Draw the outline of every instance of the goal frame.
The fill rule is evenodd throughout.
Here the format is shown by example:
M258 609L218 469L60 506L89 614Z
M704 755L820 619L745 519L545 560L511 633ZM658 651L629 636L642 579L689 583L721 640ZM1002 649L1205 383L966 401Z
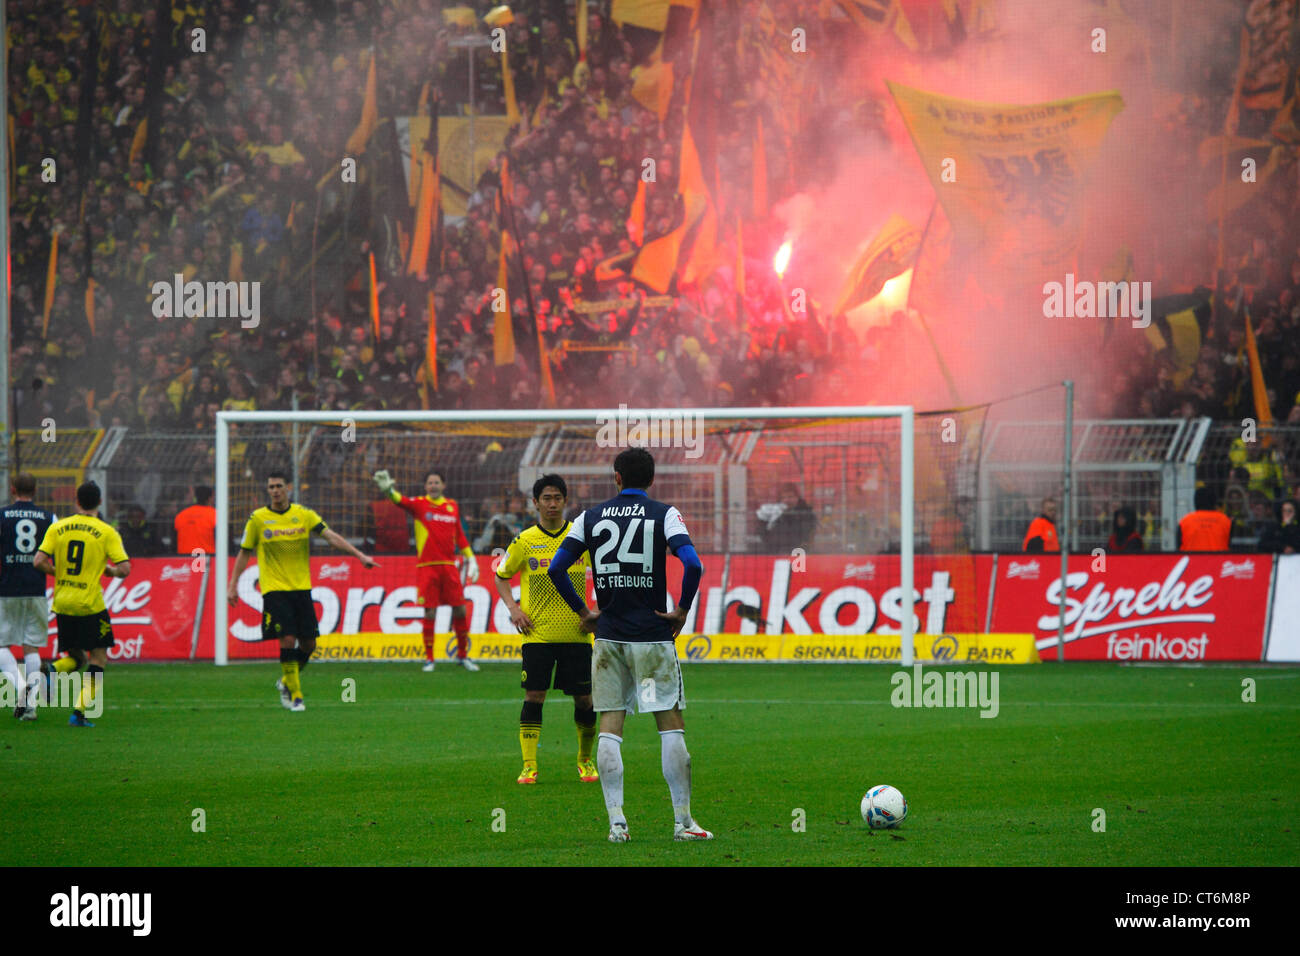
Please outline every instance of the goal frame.
M902 604L900 631L902 667L912 667L914 656L914 441L915 411L911 405L890 406L828 406L753 408L604 408L545 410L296 411L219 411L216 415L216 441L215 448L217 529L214 604L214 662L218 667L228 665L229 613L226 598L230 574L229 507L230 423L392 423L479 422L584 423L615 420L623 416L664 420L696 414L705 420L858 418L869 419L900 419L900 585Z

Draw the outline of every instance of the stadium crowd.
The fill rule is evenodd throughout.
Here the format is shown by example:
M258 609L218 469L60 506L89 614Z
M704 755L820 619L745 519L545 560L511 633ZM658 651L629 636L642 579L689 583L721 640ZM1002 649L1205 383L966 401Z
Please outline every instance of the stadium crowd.
M394 7L360 2L318 5L301 0L216 0L175 5L161 32L150 0L60 6L17 0L9 4L10 80L14 174L11 212L13 381L43 380L37 408L20 410L24 426L50 415L63 427L124 425L156 432L209 434L218 409L347 409L536 407L541 390L536 347L522 336L514 365L494 365L490 300L497 274L497 195L502 155L480 177L461 217L446 220L433 299L439 320L437 390L422 394L428 319L423 284L381 274L378 335L372 333L364 280L312 308L293 278L310 256L317 181L337 169L365 95L368 47L377 48L379 116L415 115L427 81L447 113L464 113L470 96L466 52L451 42L477 25L492 3L470 2L468 23L434 0ZM659 156L659 182L646 190L644 234L663 234L673 226L680 120L663 123L631 94L643 52L609 16L609 2L590 2L586 67L578 70L571 12L561 0L518 0L507 33L518 104L527 119L505 140L514 174L513 212L529 295L510 282L515 317L539 314L558 406L658 405L671 395L682 405L759 406L835 401L901 352L909 321L903 313L861 335L814 307L795 320L769 267L748 267L742 289L732 262L724 260L707 283L664 304L635 304L604 313L582 313L572 305L595 287L596 263L633 248L628 231L642 157ZM1241 316L1253 316L1274 419L1300 425L1300 243L1293 195L1282 191L1269 215L1270 239L1239 218L1230 248L1251 250L1228 264L1224 306L1203 319L1203 344L1191 368L1148 346L1112 345L1108 416L1240 418L1254 414ZM266 289L259 326L245 330L232 320L156 318L150 305L151 284L179 274L202 281L259 280ZM1248 471L1219 480L1229 507L1246 523L1261 495L1268 506L1297 493L1297 467L1273 450L1240 448L1228 464ZM762 106L762 77L741 76L735 49L717 51L731 99L716 134L744 164L750 160L743 138ZM498 57L483 55L473 82L480 111L504 113L504 81ZM1181 114L1192 144L1219 122L1226 97ZM719 202L737 209L745 167L720 178ZM52 303L43 303L54 232L60 232ZM1262 454L1278 468L1268 487L1248 468ZM369 245L355 236L351 262L360 278ZM768 164L783 164L781 137L771 136ZM171 51L154 57L153 45L170 33ZM625 285L608 294L645 299ZM203 28L204 49L193 51L196 27ZM800 5L776 0L778 13Z
M174 12L177 53L165 67L154 163L145 164L146 83L156 22L151 2L121 0L98 22L89 4L59 12L34 1L15 4L10 17L16 164L13 221L15 382L39 377L49 385L41 411L70 426L122 424L162 431L211 429L213 409L287 408L295 392L302 408L419 408L428 316L423 294L395 281L381 292L379 338L371 334L363 292L322 302L314 317L299 303L268 291L257 329L211 320L156 318L149 305L155 281L248 279L282 291L289 273L309 250L315 182L338 161L363 95L371 10L364 4L343 5L329 18L300 0L212 3L205 17L196 3ZM751 278L747 307L752 323L737 323L733 296L721 282L695 299L587 317L569 307L599 260L631 248L626 228L642 156L660 155L662 184L647 191L646 235L671 227L674 138L631 95L631 47L594 4L585 88L574 85L575 48L540 2L523 2L509 28L521 103L534 122L508 142L516 166L515 214L534 303L549 324L546 336L559 404L595 404L626 388L625 366L652 364L658 376L637 376L651 405L666 391L694 404L790 404L812 400L814 378L832 395L856 353L829 348L830 332L813 317L795 327L783 322L776 283ZM434 301L439 317L439 389L430 404L448 409L535 406L539 387L535 347L511 366L494 366L489 301L496 277L498 159L481 177L463 218L446 223ZM374 25L382 62L403 67L382 73L378 99L383 115L415 114L429 61L446 111L463 107L465 61L447 43L464 28L446 22L437 3L422 3L396 31L387 7ZM55 291L46 325L42 297L52 231L60 230ZM476 95L499 111L500 70L489 57ZM88 131L81 128L83 74L90 55L97 65ZM186 55L191 29L206 28L206 53ZM86 275L94 276L94 330L87 322L84 292ZM56 180L41 183L43 158L55 158ZM526 297L514 295L516 314L527 314Z

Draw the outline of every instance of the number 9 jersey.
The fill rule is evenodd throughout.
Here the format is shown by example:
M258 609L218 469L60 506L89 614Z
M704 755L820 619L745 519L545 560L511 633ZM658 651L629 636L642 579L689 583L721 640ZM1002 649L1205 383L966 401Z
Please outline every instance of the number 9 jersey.
M118 564L128 559L119 533L110 525L96 517L78 514L57 521L49 527L38 549L51 557L56 569L53 609L56 614L84 616L96 614L106 609L100 582L107 563Z

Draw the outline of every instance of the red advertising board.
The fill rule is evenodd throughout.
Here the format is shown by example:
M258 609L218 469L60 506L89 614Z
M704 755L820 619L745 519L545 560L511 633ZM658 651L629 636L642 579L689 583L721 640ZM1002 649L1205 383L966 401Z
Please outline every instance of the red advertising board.
M1129 661L1259 660L1262 653L1273 557L1258 555L1108 555L1104 572L1095 568L1092 556L1072 557L1067 595L1066 658ZM707 572L685 630L696 633L840 634L897 633L901 615L898 556L810 556L798 561L775 557L702 555ZM196 616L199 620L198 659L214 657L212 575L201 611L198 607L202 576L187 558L135 559L130 579L105 583L105 595L118 641L111 660L189 658ZM375 571L341 555L312 559L315 597L323 633L419 634L421 610L415 603L414 556L387 556ZM917 556L914 569L915 624L921 633L985 633L993 557L981 556ZM1034 633L1042 656L1055 657L1059 558L1049 555L1003 555L998 559L991 630L995 633ZM240 600L230 612L230 658L274 656L275 649L258 642L260 606L254 565L239 584ZM480 558L481 581L466 588L472 634L514 634L492 582L491 558ZM739 617L740 605L759 609L757 622ZM451 631L446 608L438 630ZM670 593L678 582L670 575ZM722 594L724 567L727 595Z
M767 633L824 634L896 633L901 616L898 556L810 556L800 561L763 556L733 557L728 565L720 555L702 555L707 574L686 630L730 633L752 631L759 626L738 616L739 605L761 608L761 629ZM202 612L197 611L201 576L187 559L146 558L133 561L133 572L128 582L111 582L106 591L122 658L188 659L195 615L201 616L197 658L213 658L213 579L209 578ZM421 610L415 603L414 556L384 556L381 568L368 570L349 557L312 558L314 590L322 633L419 633ZM914 588L916 625L927 633L970 633L984 630L991 556L923 557L916 559ZM254 564L239 584L240 601L230 611L230 658L274 656L274 649L258 642L260 609ZM514 634L507 612L495 592L490 558L480 558L480 582L466 587L471 633ZM727 569L728 606L724 620L722 586L724 565ZM450 619L438 622L441 631L450 631ZM670 592L676 592L676 580L670 576Z
M1072 660L1146 661L1259 660L1262 652L1273 558L1269 555L1155 554L1105 556L1104 571L1093 556L1070 557L1066 592L1065 657ZM1051 555L1016 555L1000 557L994 594L993 632L1034 633L1041 657L1053 660L1056 653L1060 592L1060 557Z
M742 620L737 611L741 604L760 608L761 626L766 633L829 634L897 633L901 614L900 564L898 556L862 557L809 556L800 561L763 556L734 557L728 565L720 555L701 555L707 573L685 628L687 632L734 633L754 631L760 624ZM381 569L367 570L356 561L342 557L313 559L313 596L317 602L322 633L419 633L421 610L415 605L414 556L385 557ZM991 557L931 557L916 558L914 588L916 626L927 633L970 633L984 629ZM465 587L471 634L515 634L506 609L495 592L490 558L480 558L480 582ZM255 572L251 568L239 585L240 603L230 612L230 657L263 656L268 652L257 647L260 601L254 586ZM206 616L198 656L212 656L211 625ZM722 575L726 567L727 612L723 620ZM451 630L448 610L438 624L440 632ZM676 581L670 576L670 593L676 592Z
M765 633L812 634L898 633L902 617L899 556L811 555L798 562L787 558L734 555L726 567L728 600L759 607ZM971 633L984 630L992 556L922 556L915 557L913 587L915 627L919 633ZM703 556L706 573L696 611L687 623L687 630L710 633L730 633L742 630L734 602L724 621L721 617L723 556ZM677 590L670 574L670 592Z
M109 661L185 659L190 658L203 572L195 569L195 562L189 557L132 559L132 574L126 580L114 579L103 581L105 604L112 620L116 645L108 651ZM211 580L202 625L208 637L208 657L211 658ZM54 616L51 610L48 643L43 655L57 654L57 635Z

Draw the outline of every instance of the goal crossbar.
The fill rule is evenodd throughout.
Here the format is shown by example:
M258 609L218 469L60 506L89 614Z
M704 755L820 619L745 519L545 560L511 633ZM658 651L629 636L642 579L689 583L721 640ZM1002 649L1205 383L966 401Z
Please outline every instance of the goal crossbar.
M621 405L617 408L497 410L415 411L217 411L215 444L217 532L216 545L214 663L221 667L228 663L229 617L226 596L229 580L230 481L230 425L244 423L405 423L526 422L531 423L598 422L623 416L644 419L672 419L688 417L726 421L774 419L879 419L896 418L900 420L900 526L901 665L910 668L914 657L914 556L913 535L914 483L914 408L910 406L821 406L766 408L632 408Z

